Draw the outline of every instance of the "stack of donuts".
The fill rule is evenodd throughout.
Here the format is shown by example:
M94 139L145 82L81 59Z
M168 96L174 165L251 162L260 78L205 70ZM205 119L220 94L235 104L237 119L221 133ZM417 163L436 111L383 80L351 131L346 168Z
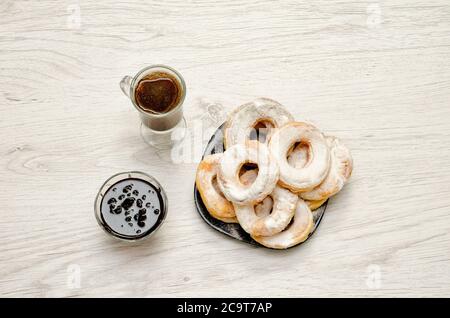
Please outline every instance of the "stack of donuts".
M196 184L204 204L211 216L226 223L238 223L257 242L267 247L277 249L285 249L298 244L307 239L313 228L313 211L319 208L327 199L340 191L351 175L353 164L350 152L336 137L324 135L318 128L307 122L294 120L293 116L280 104L270 99L260 98L250 103L240 106L230 114L224 128L224 152L205 156L199 165L196 176Z

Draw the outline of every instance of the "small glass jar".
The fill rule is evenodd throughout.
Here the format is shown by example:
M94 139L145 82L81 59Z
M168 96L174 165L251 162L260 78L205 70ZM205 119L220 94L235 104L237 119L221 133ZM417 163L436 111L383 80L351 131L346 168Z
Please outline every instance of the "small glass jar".
M109 178L101 187L96 197L94 209L97 221L102 228L110 235L116 238L128 241L137 241L149 237L158 230L164 221L167 214L168 202L167 197L160 183L154 178L142 172L132 171L116 174Z

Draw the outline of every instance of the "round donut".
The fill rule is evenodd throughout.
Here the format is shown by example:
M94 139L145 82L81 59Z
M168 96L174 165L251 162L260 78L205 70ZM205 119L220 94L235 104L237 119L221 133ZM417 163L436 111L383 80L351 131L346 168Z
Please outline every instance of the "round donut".
M221 153L206 156L199 164L196 175L196 185L205 206L211 216L226 223L238 223L237 219L236 219L233 205L224 197L217 184L217 177L218 163L223 154ZM244 186L248 186L256 180L257 172L254 170L250 170L244 172L240 178L240 180Z
M278 165L274 158L269 151L266 145L253 140L249 140L244 144L237 144L227 149L223 154L218 166L217 178L219 187L226 198L236 204L254 204L261 201L272 192L275 187L279 177L279 170ZM246 186L239 180L239 173L242 166L247 163L252 163L258 165L258 174L254 182L250 186Z
M254 101L243 105L239 107L230 114L225 127L224 142L225 149L236 144L243 144L250 139L251 133L258 129L258 126L265 126L266 132L264 143L267 143L274 128L280 127L289 122L294 120L293 116L279 103L270 99L264 98L259 98Z
M308 153L309 147L310 146L303 144L298 144L297 146L292 149L288 156L288 163L292 166L296 168L301 168L305 166L309 159L308 157L309 151ZM305 200L312 212L320 207L326 202L328 198L325 198L321 200L315 200L311 201L309 200Z
M272 213L268 215L261 217L256 214L254 204L240 205L234 204L235 213L239 223L244 230L251 235L260 236L270 236L278 233L285 229L293 217L297 202L299 200L299 196L282 187L276 186L272 193L269 196L272 197L273 203Z
M340 142L338 138L329 136L326 139L330 149L331 156L330 169L326 177L321 184L310 191L301 193L300 196L304 199L314 201L318 201L326 199L334 195L340 191L351 175L353 167L353 161L349 149Z
M292 223L284 230L281 232L272 236L252 236L253 239L264 246L275 249L285 249L296 245L306 240L312 230L314 225L312 212L306 203L301 199L299 199L296 206L295 212Z
M310 124L299 122L292 122L283 126L274 132L269 143L269 148L279 165L280 173L280 185L289 189L294 192L305 192L310 190L321 183L327 175L330 167L330 155L328 146L322 133L316 128ZM297 168L289 164L287 157L290 151L296 143L308 145L308 161L303 167Z
M215 218L227 223L236 223L235 212L233 206L223 195L217 185L217 177L218 163L223 155L220 153L216 154L205 156L198 166L196 177L196 185L205 206L210 214Z

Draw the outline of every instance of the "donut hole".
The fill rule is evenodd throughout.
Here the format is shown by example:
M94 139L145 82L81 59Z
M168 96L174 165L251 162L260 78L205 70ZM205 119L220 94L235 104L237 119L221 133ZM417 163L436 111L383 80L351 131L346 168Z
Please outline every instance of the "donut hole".
M258 217L263 217L267 216L271 214L273 210L274 201L272 197L273 196L268 195L263 201L259 203L254 207L255 213Z
M239 171L239 179L242 184L246 186L250 186L253 183L257 176L259 171L258 166L257 164L251 163L244 163L241 167ZM254 172L254 178L253 176L249 176L248 172Z
M224 197L221 190L220 189L219 185L218 184L217 175L216 175L212 178L212 182L211 182L213 187L216 192L217 193L221 195L223 197Z
M311 153L310 144L302 141L293 144L290 148L287 154L287 160L290 166L295 167L293 168L299 169L303 168L310 162L311 158L310 153Z
M271 129L275 127L271 120L265 119L261 120L259 120L252 128L250 132L249 139L252 140L257 140L262 143L265 143Z
M293 217L292 217L291 221L289 223L283 231L285 231L289 230L289 229L294 223L295 216Z

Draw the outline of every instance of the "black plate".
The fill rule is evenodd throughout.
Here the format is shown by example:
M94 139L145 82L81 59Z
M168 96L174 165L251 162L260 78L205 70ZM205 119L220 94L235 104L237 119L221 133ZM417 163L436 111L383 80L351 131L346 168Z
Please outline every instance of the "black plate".
M200 194L194 183L194 199L197 211L206 223L216 230L224 234L233 238L253 245L262 246L254 240L253 240L249 234L245 232L239 224L235 223L226 223L212 217L207 210L203 202ZM224 151L223 138L223 130L224 124L222 124L216 131L206 146L203 156L204 156L216 153L221 153ZM313 212L314 220L314 228L307 238L309 239L316 230L320 223L325 212L328 201L328 199L321 207Z

